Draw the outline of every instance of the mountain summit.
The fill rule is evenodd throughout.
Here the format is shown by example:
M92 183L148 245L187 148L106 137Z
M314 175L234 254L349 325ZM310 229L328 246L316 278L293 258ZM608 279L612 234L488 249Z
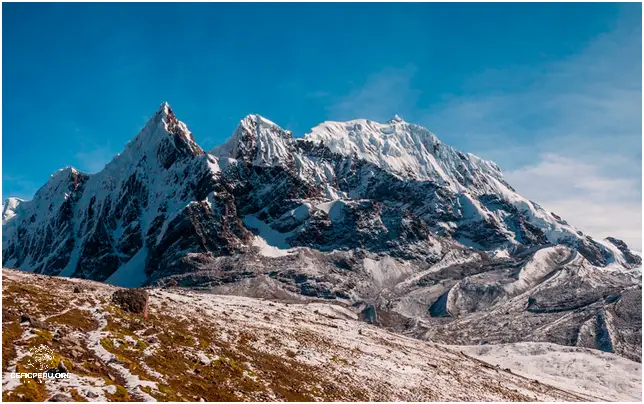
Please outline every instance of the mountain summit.
M222 293L295 298L336 299L366 313L364 318L372 322L390 322L397 327L413 318L415 331L422 329L422 318L462 316L496 308L518 299L533 309L562 313L565 307L589 307L587 315L573 320L577 329L605 307L596 300L605 294L613 295L636 284L632 269L642 263L619 239L594 240L559 217L515 192L495 164L445 145L429 130L396 117L385 124L361 119L345 122L324 122L299 139L266 118L248 114L225 143L205 153L184 123L178 120L168 103L164 103L126 148L97 174L85 174L69 167L54 174L29 202L9 198L3 210L3 266L44 274L78 277L121 285L168 284L206 288ZM577 282L582 291L560 302L549 293Z

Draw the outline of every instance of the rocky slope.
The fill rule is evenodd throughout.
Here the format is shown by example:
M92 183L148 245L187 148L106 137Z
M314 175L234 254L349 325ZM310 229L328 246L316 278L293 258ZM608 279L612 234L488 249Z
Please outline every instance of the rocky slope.
M362 120L322 123L300 139L261 116L247 115L227 142L206 153L197 145L187 126L177 119L169 106L164 103L143 129L100 173L88 175L69 167L58 171L28 202L9 198L3 209L3 266L44 274L78 277L124 286L177 285L223 293L288 300L333 300L348 306L364 320L421 338L463 343L541 341L598 348L640 359L641 351L641 310L629 302L641 300L641 258L618 239L595 240L567 223L564 219L515 193L495 164L453 149L424 128L396 118L385 123ZM488 319L501 315L517 326L491 333Z
M471 347L447 347L402 336L359 321L354 313L342 305L318 303L288 304L267 300L196 293L180 289L149 289L148 317L124 311L112 302L111 297L119 288L97 282L39 275L4 269L3 276L3 401L63 400L88 401L236 401L240 400L355 401L524 401L593 401L623 398L637 399L638 393L632 386L641 381L641 364L611 355L580 349L568 353L569 357L558 364L593 363L596 367L585 369L587 378L605 378L605 371L597 364L610 364L610 383L620 380L628 389L616 393L590 386L572 389L548 384L553 380L561 384L562 378L582 379L554 369L531 373L524 365L519 376L511 366L496 366L470 356ZM32 363L33 349L44 345L53 350L50 367L60 363L72 374L69 379L37 381L11 379L11 372L40 371ZM504 348L490 346L486 352L472 352L478 357Z

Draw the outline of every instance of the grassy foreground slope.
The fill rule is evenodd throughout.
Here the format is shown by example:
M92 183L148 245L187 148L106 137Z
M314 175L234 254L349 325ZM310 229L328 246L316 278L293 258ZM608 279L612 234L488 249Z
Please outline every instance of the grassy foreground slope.
M340 306L319 303L287 304L258 299L202 294L176 289L150 289L149 316L125 312L111 302L111 294L119 288L96 282L45 276L3 269L2 332L3 401L41 401L49 399L83 401L247 401L400 401L530 401L553 400L558 401L597 400L593 396L570 392L535 381L465 355L456 347L446 347L406 337L357 321L354 313ZM55 353L51 366L61 363L72 375L69 380L48 380L44 382L9 378L11 372L38 371L30 363L31 351L44 344Z

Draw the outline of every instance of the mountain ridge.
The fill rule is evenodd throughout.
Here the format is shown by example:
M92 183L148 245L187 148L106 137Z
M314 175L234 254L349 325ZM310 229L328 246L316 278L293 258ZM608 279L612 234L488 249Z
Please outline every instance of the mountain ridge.
M601 253L623 263L630 260L637 263L637 258L624 249L625 243L610 237L607 243L597 242L573 227L556 215L545 211L537 204L519 196L504 179L497 165L469 153L465 154L441 142L433 133L422 127L408 123L399 118L383 124L363 119L342 122L326 121L316 126L302 138L293 138L293 134L258 114L248 114L240 123L230 138L207 153L199 146L185 124L177 119L168 102L163 102L144 127L100 173L85 174L72 167L66 167L56 172L35 195L33 200L50 198L41 194L51 188L56 192L64 181L73 183L66 185L72 193L78 186L106 172L114 177L127 166L138 166L148 158L158 157L160 166L167 169L184 156L206 156L207 164L213 174L219 173L222 165L226 168L233 160L246 159L253 167L281 166L297 170L298 176L306 180L311 178L311 166L297 154L302 148L313 147L310 143L325 147L330 153L368 162L396 176L416 180L434 182L458 192L468 191L474 194L499 195L512 205L528 213L527 222L544 230L547 242L558 243L562 237L570 238L573 243L591 240L597 256L600 264L607 264L610 258L602 260ZM491 209L465 193L459 197L459 207L473 218L484 217ZM8 209L12 218L3 218L3 225L15 216L15 210L26 201L6 199L3 211ZM315 185L336 180L328 177L328 166L323 166L325 173L313 173ZM327 187L324 197L332 200L350 197ZM494 205L499 198L493 198L490 204ZM454 154L462 161L455 162ZM110 185L103 183L110 191Z

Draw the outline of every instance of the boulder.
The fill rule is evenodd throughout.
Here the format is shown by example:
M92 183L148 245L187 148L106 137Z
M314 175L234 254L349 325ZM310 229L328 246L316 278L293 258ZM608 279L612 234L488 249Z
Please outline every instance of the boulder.
M146 290L140 289L120 289L113 293L111 299L112 303L113 303L126 311L139 314L144 314L147 310L149 296Z

